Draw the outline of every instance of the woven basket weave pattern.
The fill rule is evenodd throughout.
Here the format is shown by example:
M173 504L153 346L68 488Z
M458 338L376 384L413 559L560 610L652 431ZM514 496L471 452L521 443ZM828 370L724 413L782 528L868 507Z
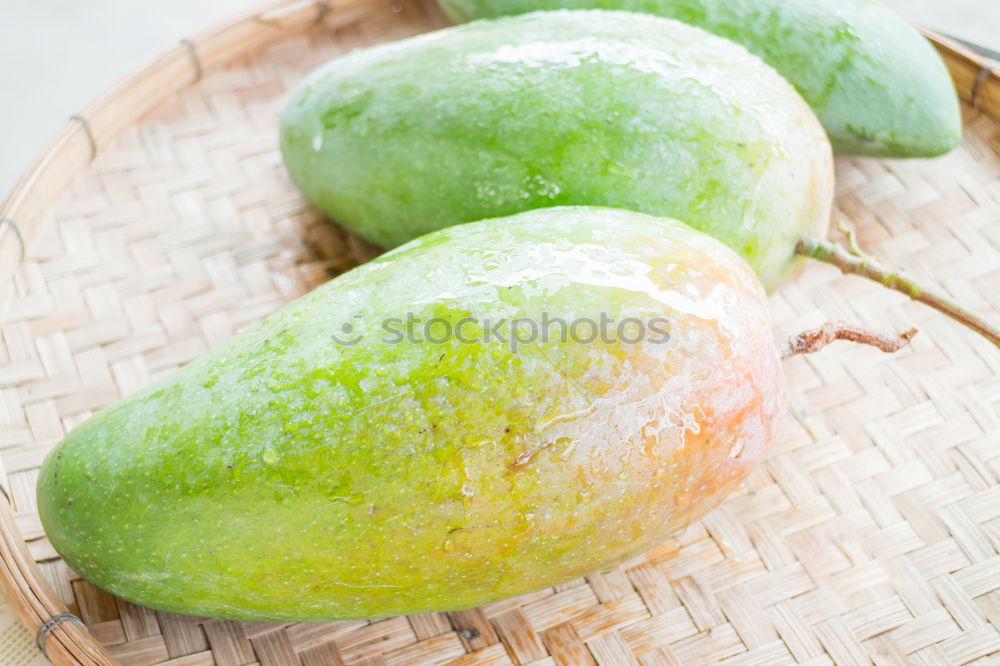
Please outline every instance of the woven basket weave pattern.
M329 26L299 33L213 73L130 127L101 153L58 202L44 234L17 270L0 314L0 427L3 463L21 531L50 586L110 652L127 664L304 666L462 664L912 664L996 663L1000 642L1000 356L990 344L932 311L878 286L815 264L770 299L776 334L785 335L835 318L896 331L915 324L922 331L910 348L894 356L844 344L786 363L791 410L768 458L722 507L675 539L614 570L524 597L468 611L379 620L309 624L236 623L175 616L143 609L112 597L74 575L53 551L38 522L33 489L43 457L72 428L106 405L168 374L316 285L376 255L377 250L310 211L285 177L276 144L276 124L285 96L310 68L347 50L446 24L432 3L409 0L400 4L374 2ZM966 140L958 151L938 160L903 162L839 159L836 220L854 225L863 247L943 286L982 312L1000 311L1000 130L994 122L970 109Z

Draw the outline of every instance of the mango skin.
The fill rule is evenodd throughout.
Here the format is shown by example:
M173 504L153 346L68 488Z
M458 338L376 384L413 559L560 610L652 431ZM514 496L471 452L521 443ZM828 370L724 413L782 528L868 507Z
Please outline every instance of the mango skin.
M837 152L880 157L935 157L956 148L963 134L960 106L950 74L932 45L901 17L877 0L439 0L439 4L453 20L462 21L553 9L605 9L634 11L680 20L741 44L768 63L796 87L818 116Z
M47 456L38 483L39 511L47 536L69 565L88 580L132 602L168 611L237 619L322 620L459 609L551 586L615 564L662 541L718 504L749 471L773 437L784 409L782 372L760 284L745 263L715 240L674 221L607 209L555 208L438 231L334 279L166 379L93 416ZM563 342L555 332L548 343L525 344L516 352L496 341L386 344L380 320L410 312L425 317L557 317L668 318L669 342ZM466 327L462 338L475 340L474 327Z
M559 205L599 205L676 218L721 240L747 259L767 288L773 288L796 264L794 249L801 236L825 233L833 195L832 150L815 116L788 83L742 47L679 22L623 12L545 12L472 23L350 53L313 71L290 97L281 123L281 146L288 173L307 199L332 219L378 245L390 248L444 226Z

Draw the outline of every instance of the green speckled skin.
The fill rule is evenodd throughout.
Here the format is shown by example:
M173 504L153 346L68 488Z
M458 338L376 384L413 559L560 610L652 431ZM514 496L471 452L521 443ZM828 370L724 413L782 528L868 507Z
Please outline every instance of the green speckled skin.
M674 221L606 209L556 208L442 230L404 246L333 280L171 376L97 414L70 434L45 460L38 483L38 508L48 538L72 568L94 583L131 601L167 611L239 619L311 620L366 617L463 608L531 591L609 567L656 544L715 506L746 475L774 435L784 408L781 367L759 282L743 261L715 240ZM387 344L379 321L409 313L447 318L556 317L668 318L668 342L563 342L558 335L516 350L463 329L464 342ZM355 345L338 345L330 338L352 323Z
M382 247L393 247L439 227L558 205L601 205L675 218L713 235L743 255L769 289L793 268L795 243L805 234L826 232L833 191L832 155L828 140L813 113L789 84L743 47L678 22L626 12L569 11L548 12L476 22L354 52L313 71L292 95L282 118L281 143L287 171L308 200L335 220Z
M879 157L934 157L957 147L962 131L959 103L950 75L934 48L915 29L878 0L438 0L445 12L458 21L553 9L608 9L640 12L679 20L742 44L773 67L797 88L822 122L836 151Z

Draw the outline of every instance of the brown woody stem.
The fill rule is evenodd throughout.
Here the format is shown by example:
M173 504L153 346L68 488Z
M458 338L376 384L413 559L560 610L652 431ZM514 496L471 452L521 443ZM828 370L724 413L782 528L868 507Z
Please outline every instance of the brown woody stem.
M889 336L840 322L830 322L819 328L802 332L789 338L782 346L782 360L798 355L817 352L836 340L846 340L876 347L887 353L895 352L908 345L910 341L917 333L917 329L913 328L894 336Z
M906 295L939 311L980 334L1000 348L1000 328L973 313L942 293L919 284L900 271L888 268L860 251L849 234L853 249L848 250L835 243L823 239L807 237L799 241L796 250L797 254L835 265L845 274L852 274L867 278Z

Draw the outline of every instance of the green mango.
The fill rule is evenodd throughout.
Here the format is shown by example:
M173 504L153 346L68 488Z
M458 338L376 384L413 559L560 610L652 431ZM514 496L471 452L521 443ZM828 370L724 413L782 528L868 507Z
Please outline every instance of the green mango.
M837 152L883 157L934 157L957 147L963 130L960 109L951 76L933 47L914 28L878 0L438 0L447 15L458 21L554 9L609 9L639 12L680 20L741 44L768 63L797 88L819 117Z
M453 227L428 235L334 279L176 373L104 410L74 430L45 460L38 483L38 512L51 543L78 574L128 601L168 611L236 619L313 620L372 617L464 608L550 586L622 561L669 537L713 507L748 473L774 435L784 408L782 371L760 284L748 266L719 242L679 222L616 210L569 207L529 212L515 217Z
M832 152L824 132L810 109L786 81L740 46L678 22L626 12L566 11L548 12L476 22L354 52L330 62L309 75L290 97L281 122L281 147L289 175L308 200L339 223L380 246L393 247L440 227L558 205L608 206L679 219L723 241L746 259L769 289L796 265L795 247L801 236L826 232L833 191Z

